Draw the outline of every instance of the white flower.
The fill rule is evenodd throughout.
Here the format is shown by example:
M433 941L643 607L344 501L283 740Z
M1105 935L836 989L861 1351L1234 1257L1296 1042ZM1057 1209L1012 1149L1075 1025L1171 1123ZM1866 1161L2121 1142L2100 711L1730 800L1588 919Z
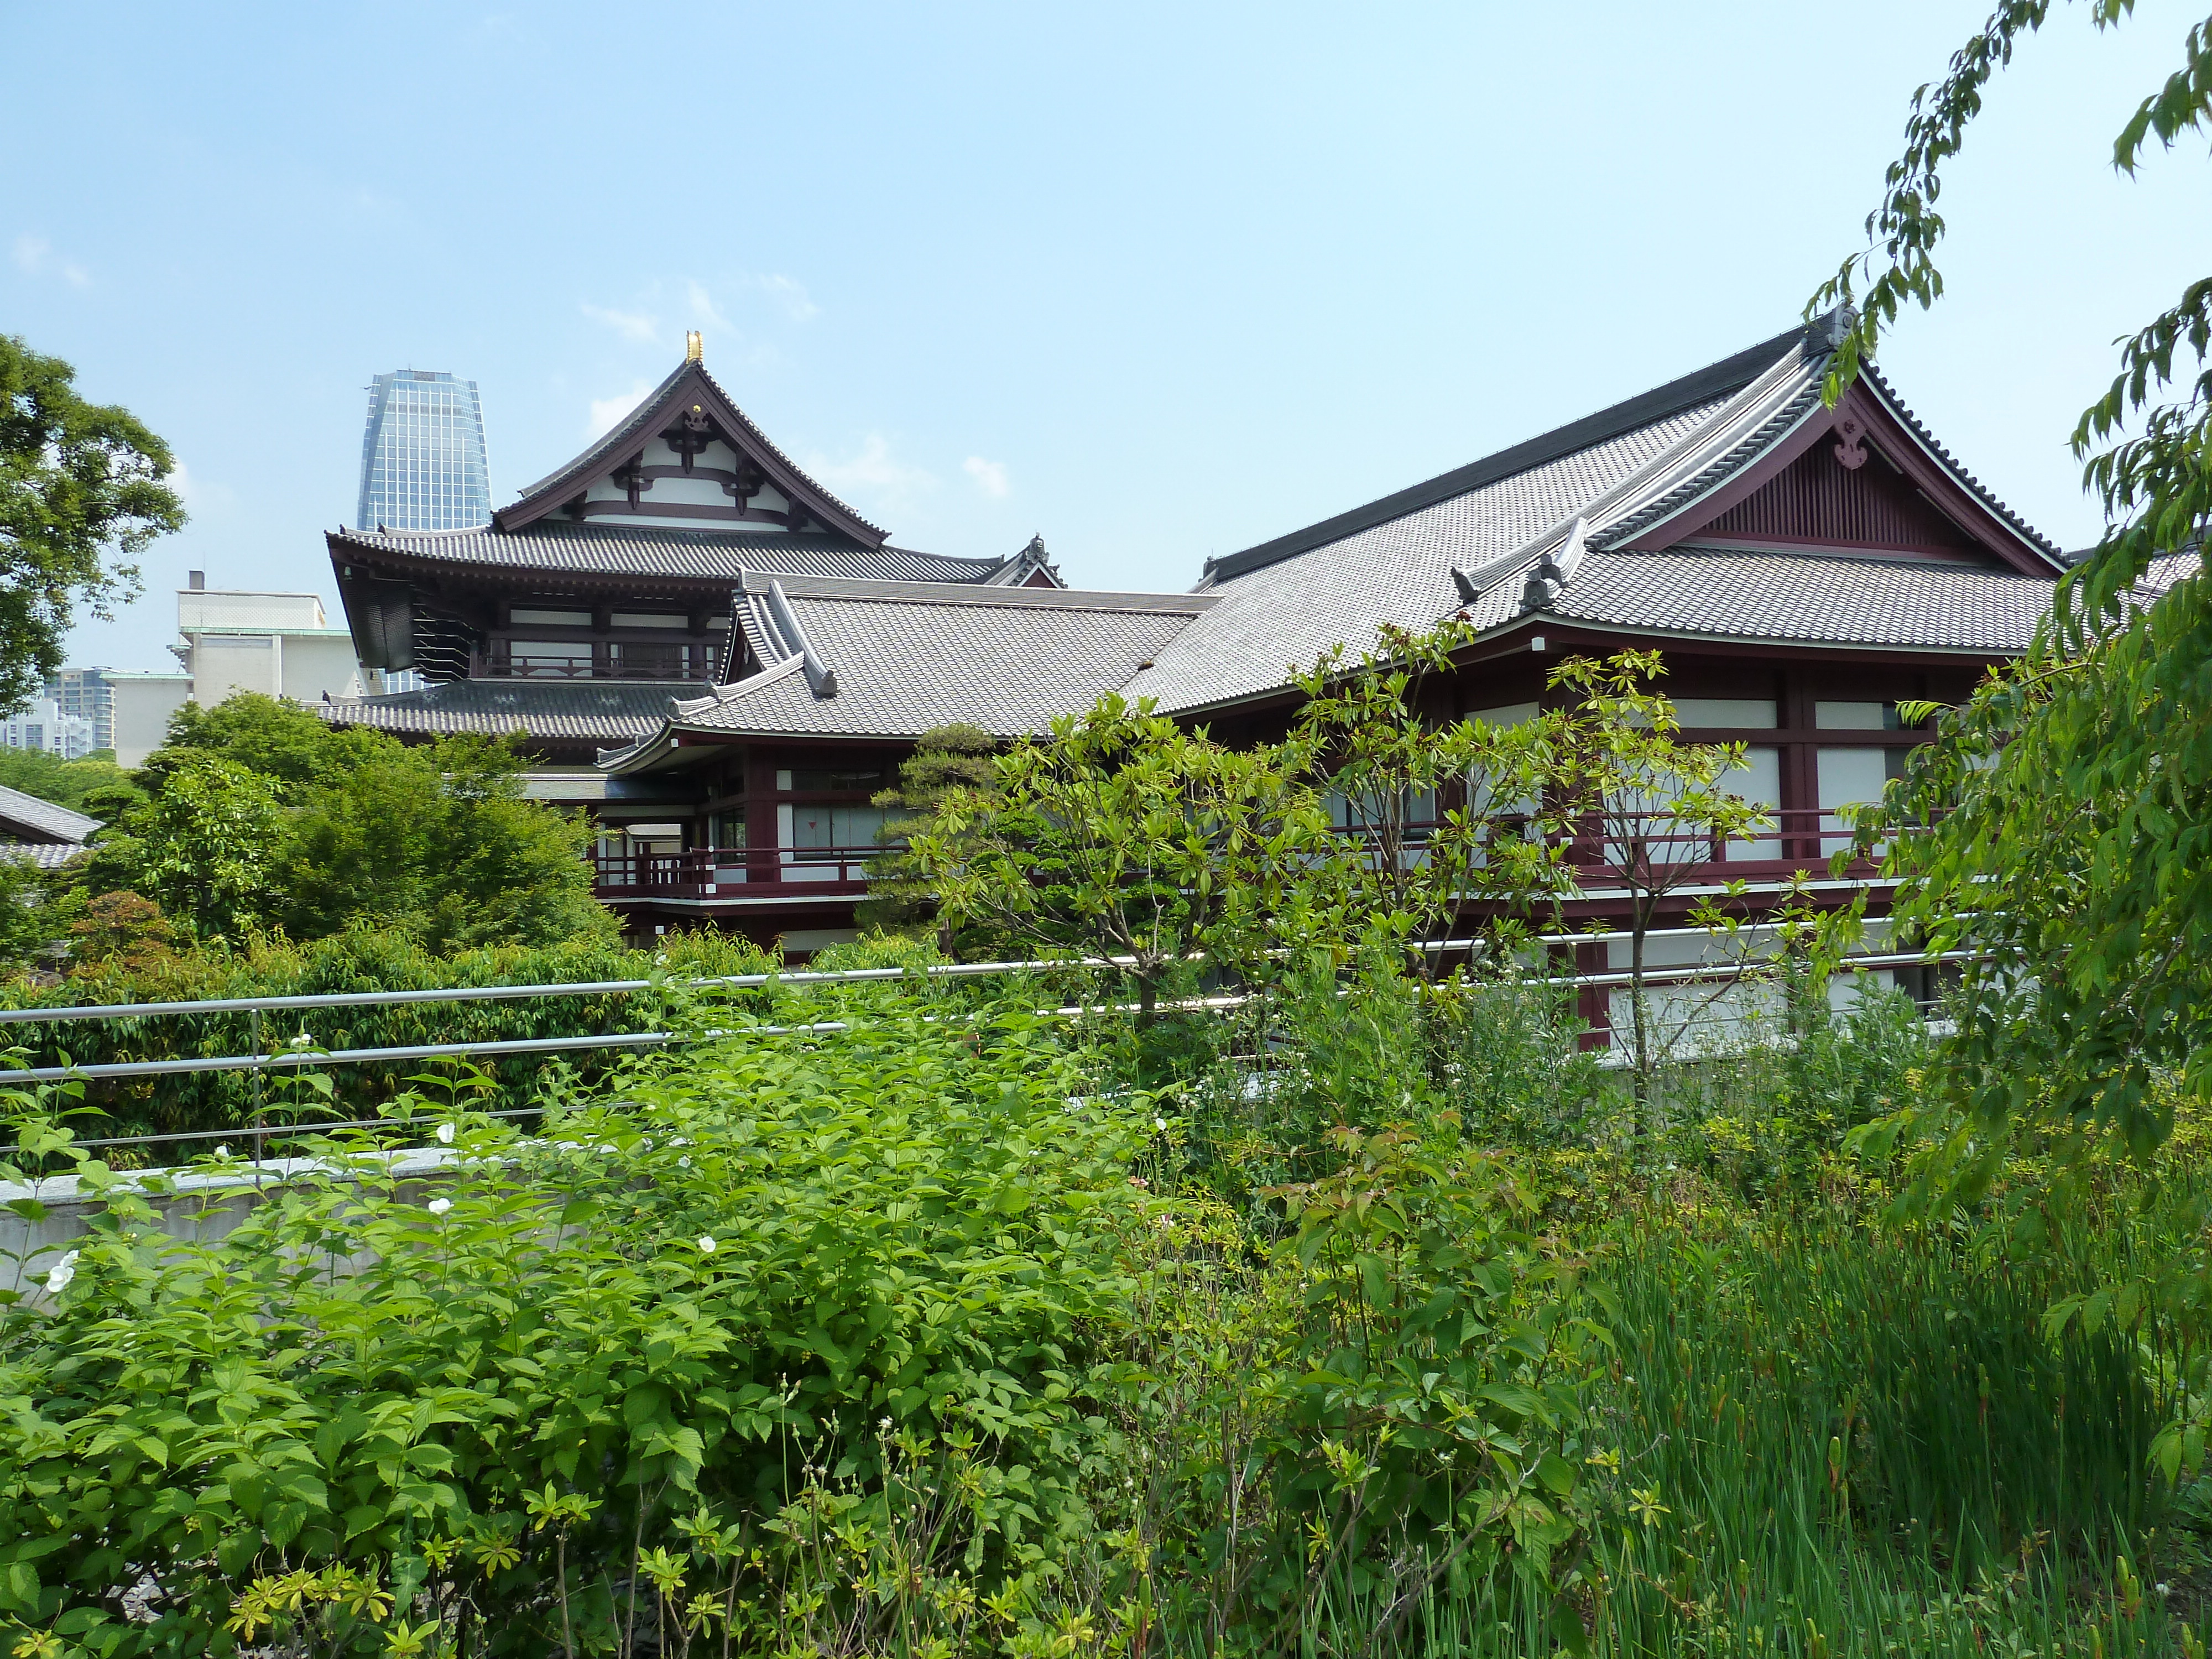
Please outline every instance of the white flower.
M439 1125L435 1133L435 1137L440 1143L448 1145L453 1142L455 1136L454 1126L449 1122Z
M215 1155L219 1158L227 1159L230 1154L228 1145L226 1143L218 1145L215 1149Z
M431 1215L443 1215L452 1208L451 1201L446 1198L441 1197L429 1201L426 1207Z
M290 1040L290 1047L296 1051L305 1050L315 1046L315 1038L304 1030Z
M47 1273L46 1287L49 1293L57 1295L65 1289L74 1278L79 1253L73 1249L65 1254Z
M691 1161L688 1154L678 1158L678 1167L687 1169L690 1167Z
M716 1240L710 1235L702 1235L696 1241L697 1248L702 1255L712 1255L717 1249Z
M654 960L655 965L665 965L669 962L669 957L666 953L656 953Z
M878 1426L880 1431L888 1431L892 1425L892 1419L890 1415L886 1414L879 1418ZM2165 1586L2160 1586L2162 1590Z
M1155 1121L1156 1132L1164 1133L1168 1129L1167 1121L1162 1116L1156 1116Z

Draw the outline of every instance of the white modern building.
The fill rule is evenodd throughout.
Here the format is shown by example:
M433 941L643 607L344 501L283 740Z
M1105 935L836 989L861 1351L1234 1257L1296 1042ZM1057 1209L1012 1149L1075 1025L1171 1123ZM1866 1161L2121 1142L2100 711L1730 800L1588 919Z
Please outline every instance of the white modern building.
M28 707L0 722L0 744L10 750L40 750L70 760L81 758L96 747L93 721L65 713L51 690Z
M171 647L181 673L109 673L117 760L125 767L137 767L163 740L170 717L189 701L212 707L242 691L316 705L327 697L357 697L364 689L349 629L330 626L320 598L313 593L208 589L201 572L191 572L189 587L178 592L179 642Z

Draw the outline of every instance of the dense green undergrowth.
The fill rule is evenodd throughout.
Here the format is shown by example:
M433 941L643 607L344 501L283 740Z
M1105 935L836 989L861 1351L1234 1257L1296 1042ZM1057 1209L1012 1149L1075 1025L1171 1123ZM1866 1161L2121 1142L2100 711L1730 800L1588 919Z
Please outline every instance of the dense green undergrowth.
M483 1117L491 1079L414 1085L391 1103L421 1120L399 1142L452 1146L446 1175L394 1182L366 1133L322 1139L328 1174L284 1187L220 1239L179 1244L99 1162L73 1157L109 1206L50 1291L0 1317L0 1615L25 1653L633 1654L1029 1655L2195 1653L2200 1504L2151 1454L2191 1374L2160 1314L2050 1318L2202 1224L2191 1134L2151 1173L2114 1166L2062 1237L2025 1248L2033 1160L1978 1214L1887 1220L1898 1170L1841 1149L1915 1091L1928 1043L1906 1008L1879 1000L1797 1043L1711 1059L1633 1109L1553 1000L1524 987L1412 987L1386 977L1210 1023L1042 1018L1058 989L952 983L773 990L674 1009L698 1039L556 1099L541 1134ZM72 1160L52 1094L15 1103L26 1157Z
M270 1011L256 1018L244 1012L14 1025L9 1031L23 1065L39 1066L247 1054L280 1051L295 1044L326 1050L573 1036L662 1029L684 999L680 982L696 976L771 972L778 959L731 935L680 933L654 951L632 950L597 939L550 947L503 946L440 957L403 933L361 928L307 944L255 939L233 949L167 951L86 969L58 984L38 987L20 979L0 987L0 1007L66 1006L265 998L344 993L632 981L656 981L652 991L464 1002ZM182 1133L252 1124L258 1112L270 1121L374 1117L404 1090L419 1061L331 1066L325 1087L285 1086L234 1071L97 1082L82 1103L102 1114L86 1137ZM532 1056L484 1063L507 1106L526 1105L549 1062ZM586 1052L569 1056L566 1063L586 1080L608 1076L612 1060Z

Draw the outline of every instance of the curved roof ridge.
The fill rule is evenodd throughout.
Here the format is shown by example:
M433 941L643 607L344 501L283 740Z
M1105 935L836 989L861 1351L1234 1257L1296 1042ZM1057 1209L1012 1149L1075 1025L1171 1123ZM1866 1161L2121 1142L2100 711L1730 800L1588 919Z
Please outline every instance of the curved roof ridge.
M2062 570L2068 566L2067 556L2059 545L2032 526L1985 485L1937 440L1873 363L1868 362L1861 368L1860 377L1867 381L1913 437L1996 515L2043 552Z
M1617 538L1623 525L1638 527L1663 503L1694 497L1711 480L1724 476L1766 447L1811 411L1825 368L1825 353L1817 357L1801 353L1774 361L1705 422L1598 495L1576 505L1563 517L1511 552L1486 561L1474 570L1451 569L1462 604L1468 604L1571 543L1601 550ZM1557 573L1559 586L1572 580L1575 568L1568 563Z
M1443 474L1313 525L1206 563L1205 573L1208 580L1227 580L1508 478L1706 404L1730 399L1775 367L1785 354L1803 351L1808 326L1802 324L1685 376Z
M784 494L792 495L792 484L817 498L841 523L830 526L872 548L889 539L889 532L872 523L823 485L772 441L718 383L699 359L686 358L623 420L568 462L520 493L517 499L494 511L493 523L502 531L523 529L561 504L561 500L613 464L632 446L649 440L658 422L668 416L686 382L696 383L750 444L757 446L770 465L771 479ZM774 476L779 467L785 476Z

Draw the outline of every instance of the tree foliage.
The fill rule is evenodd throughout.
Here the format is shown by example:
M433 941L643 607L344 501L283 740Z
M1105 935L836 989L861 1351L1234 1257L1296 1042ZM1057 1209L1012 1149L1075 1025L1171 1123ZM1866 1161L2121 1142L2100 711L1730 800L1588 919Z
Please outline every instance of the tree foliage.
M1970 962L1951 1078L1978 1150L1966 1164L1986 1179L2002 1125L2044 1113L2089 1137L2116 1132L2140 1152L2167 1133L2151 1083L2160 1069L2176 1066L2199 1092L2212 1075L2212 617L2200 556L2212 514L2212 277L2188 283L2176 303L2122 342L2116 378L2077 422L2073 445L2108 520L2100 545L2060 583L2053 611L2027 654L1944 716L1881 811L1862 822L1862 848L1889 841L1899 922L1931 945L1986 952ZM2049 17L2049 0L2008 0L1952 61L1947 78L1916 94L1905 146L1869 226L1870 243L1815 295L1808 311L1837 301L1859 303L1826 391L1835 398L1908 302L1931 307L1943 292L1934 254L1946 228L1937 207L1945 166L1958 154L1990 80ZM2113 143L2114 167L2131 175L2148 148L2212 128L2212 21L2188 32L2179 69L2142 100ZM2089 0L2097 27L2118 27L2131 15L2132 0Z
M1471 914L1516 919L1571 884L1559 839L1544 834L1548 734L1538 723L1504 728L1477 720L1438 718L1430 693L1473 629L1449 618L1426 633L1386 628L1376 647L1353 661L1341 647L1328 651L1297 682L1305 696L1280 755L1285 769L1324 796L1340 838L1298 883L1310 889L1328 878L1335 888L1310 908L1336 939L1389 940L1418 978L1433 977L1445 967L1443 945Z
M1639 1096L1647 1092L1666 1042L1656 1025L1646 986L1648 937L1671 899L1692 882L1710 884L1715 856L1771 822L1765 811L1726 787L1746 762L1746 745L1685 744L1670 700L1650 688L1665 671L1659 653L1626 652L1607 659L1569 659L1551 672L1549 684L1575 701L1550 717L1546 733L1553 749L1548 780L1552 811L1575 832L1577 856L1604 885L1626 894L1632 1054ZM1717 929L1723 924L1708 903L1691 920Z
M72 761L43 750L0 749L0 785L70 809L100 816L93 801L107 799L118 787L126 787L127 774L115 763L112 751L97 751Z
M186 518L178 495L167 483L176 465L165 443L120 407L89 404L76 392L70 364L32 350L20 337L0 336L0 709L21 708L63 665L63 645L81 602L101 620L110 619L112 605L136 597L139 576L134 558L158 536L180 529Z
M468 734L413 746L364 729L335 730L300 706L244 693L209 711L190 704L173 719L167 740L136 777L142 794L96 842L79 878L88 892L131 890L153 901L202 940L236 939L245 929L276 927L296 939L320 939L366 923L404 929L436 951L609 934L614 924L592 896L587 824L522 795L523 758L508 744Z
M1665 1056L1644 1016L1644 938L1666 900L1692 876L1709 873L1716 848L1764 823L1761 810L1726 787L1742 747L1682 744L1668 698L1649 688L1663 666L1650 653L1566 661L1552 672L1550 691L1572 701L1511 728L1441 713L1429 685L1468 634L1449 620L1425 634L1393 630L1356 660L1334 648L1297 680L1306 696L1281 741L1233 749L1110 693L1088 713L1056 722L1049 742L1020 744L997 759L989 787L953 789L913 836L913 858L951 918L1030 956L1115 957L1127 964L1147 1021L1161 986L1179 963L1199 955L1248 986L1336 984L1346 969L1434 983L1471 958L1486 973L1515 961L1535 921L1556 921L1580 862L1595 865L1633 895L1632 979L1639 1079ZM1722 927L1717 906L1705 905L1692 921Z
M1301 849L1320 845L1328 828L1316 796L1284 775L1269 753L1231 749L1110 693L1087 712L1055 720L1049 743L1024 743L997 759L993 788L953 791L911 843L949 917L991 927L1042 954L1126 957L1148 1023L1164 981L1180 962L1231 935L1232 918L1271 915Z
M933 888L906 843L955 790L988 787L995 774L992 757L999 744L990 734L972 725L954 722L922 733L911 754L900 763L897 785L876 793L871 803L887 813L877 836L883 851L870 865L870 891L856 909L855 922L864 932L907 931L935 920L939 908ZM949 923L938 927L940 945L950 952L952 942Z

